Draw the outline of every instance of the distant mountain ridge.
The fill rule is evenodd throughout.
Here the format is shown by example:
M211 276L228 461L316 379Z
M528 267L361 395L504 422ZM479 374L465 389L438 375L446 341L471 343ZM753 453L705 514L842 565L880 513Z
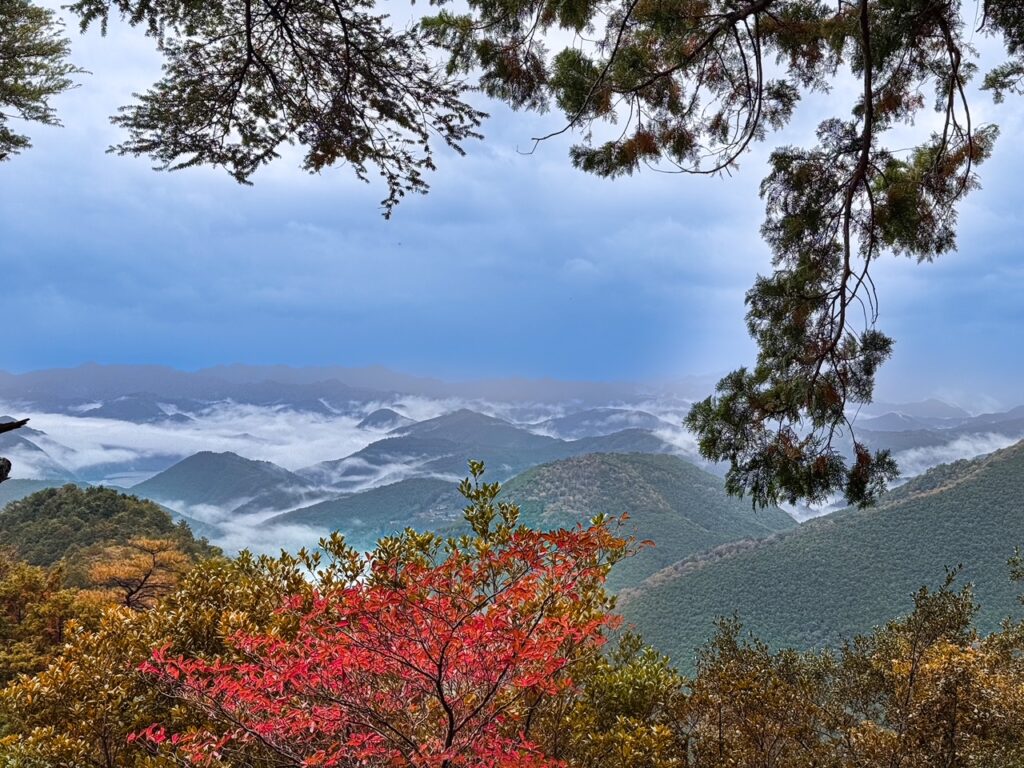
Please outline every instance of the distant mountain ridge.
M258 498L286 494L291 489L306 490L309 486L301 477L270 462L248 459L230 452L218 453L205 451L190 456L150 479L131 488L133 494L167 503L177 502L190 506L240 506Z
M386 431L390 431L413 424L415 421L407 417L390 408L379 408L368 414L357 424L357 428Z
M305 399L313 404L319 396L340 404L353 399L369 401L394 393L425 397L539 403L575 402L585 406L641 399L652 391L675 392L684 397L698 397L713 386L712 377L686 377L653 385L628 382L571 381L514 377L450 381L401 373L379 366L357 368L338 366L310 367L229 365L189 371L154 365L101 365L89 363L77 367L41 370L17 374L0 371L0 400L65 406L120 397L132 393L148 393L156 397L204 400L233 399L240 402L271 402L274 398L265 385L270 384L286 398Z
M626 430L608 435L569 441L535 433L504 420L466 409L461 409L397 429L386 437L347 457L317 464L297 471L308 482L345 491L364 490L372 479L383 477L395 482L411 475L425 476L460 477L465 473L466 461L471 458L484 461L495 479L506 479L531 466L575 455L599 452L635 452L666 453L674 451L673 447L650 432L639 430Z
M643 410L612 407L585 409L568 415L545 420L535 425L535 429L567 440L606 435L627 429L658 430L677 426L653 414Z
M571 456L597 452L632 452L669 453L673 447L647 431L629 430L600 437L566 441L537 434L498 418L462 409L429 420L407 424L349 456L292 472L269 462L252 460L231 452L198 452L130 489L132 493L162 503L182 517L197 517L210 526L255 515L278 524L299 524L322 528L332 519L340 525L354 519L365 520L357 526L365 544L408 524L431 524L437 517L439 499L445 499L442 516L461 508L455 493L456 482L466 474L469 458L482 459L488 466L488 478L503 480L539 464Z

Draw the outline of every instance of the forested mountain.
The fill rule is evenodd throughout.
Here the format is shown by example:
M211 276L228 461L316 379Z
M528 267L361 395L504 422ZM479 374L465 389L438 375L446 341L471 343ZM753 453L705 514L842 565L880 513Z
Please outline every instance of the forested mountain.
M456 483L446 479L425 477L407 479L346 496L322 502L278 515L266 521L268 527L284 524L306 525L325 531L340 530L352 545L362 549L370 549L378 538L410 527L420 530L434 530L449 531L461 524L461 512L464 502L457 490Z
M388 481L395 482L410 476L435 476L460 477L465 474L466 461L471 458L484 460L493 479L504 480L532 466L566 457L596 452L670 452L672 447L650 432L637 429L623 430L612 434L569 441L535 433L504 420L465 409L459 410L407 426L345 458L320 463L296 472L311 483L334 487L341 491L356 491Z
M392 430L407 426L415 422L414 421L390 408L381 408L371 412L357 423L357 428L386 431Z
M270 462L250 460L230 452L200 452L183 460L152 478L133 487L133 494L167 503L186 506L203 505L233 509L247 503L264 502L270 509L286 507L310 486L304 479Z
M155 396L144 394L136 394L119 397L102 403L94 408L89 408L80 412L82 416L88 417L121 420L139 424L148 423L170 422L187 423L193 419L182 413L170 411L162 405Z
M536 425L541 430L564 439L576 439L610 434L621 430L636 428L650 430L671 428L675 425L647 411L622 408L605 407L585 410L543 421Z
M635 584L668 563L726 542L767 536L796 526L792 518L780 509L768 509L755 514L748 503L726 496L720 479L675 456L635 454L589 454L548 463L523 472L505 484L500 498L521 505L523 523L538 529L572 527L602 513L615 517L630 515L621 532L655 544L616 566L609 581L613 589ZM408 527L446 532L463 529L462 510L465 503L450 480L431 478L414 478L283 514L267 521L267 525L286 523L315 526L327 530L340 530L356 545L367 548L379 537Z
M847 509L803 524L798 528L763 541L734 544L681 561L652 576L622 601L623 614L653 643L685 668L692 662L694 650L709 637L715 617L736 615L756 634L775 645L803 647L832 645L910 610L912 593L924 584L940 584L947 569L963 564L962 580L974 582L981 607L979 626L993 630L1004 616L1018 611L1016 587L1010 583L1006 563L1017 543L1024 543L1024 442L982 458L937 467L888 494L876 509Z
M45 489L8 505L0 511L0 545L15 556L33 565L49 566L74 551L106 543L123 543L135 537L171 539L184 553L207 556L215 551L203 540L196 540L186 523L175 523L167 512L151 501L143 500L106 488L83 489L73 485Z
M503 488L503 497L520 504L524 523L539 528L571 527L601 513L614 517L629 515L622 531L654 543L617 565L608 580L613 589L635 584L661 568L677 560L727 542L760 538L796 527L793 519L777 507L755 512L747 502L726 495L720 479L675 456L634 454L590 454L532 468L509 481Z

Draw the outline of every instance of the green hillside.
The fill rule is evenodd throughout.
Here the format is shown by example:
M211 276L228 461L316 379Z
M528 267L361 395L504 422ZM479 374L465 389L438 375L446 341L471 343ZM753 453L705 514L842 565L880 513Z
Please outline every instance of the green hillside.
M982 458L938 467L888 494L876 509L845 510L802 524L798 529L757 544L733 545L674 565L654 575L638 589L625 595L621 607L627 621L635 624L645 637L685 668L691 664L694 650L710 636L714 617L736 613L748 628L774 645L805 647L832 645L910 610L912 592L922 585L935 585L943 579L946 567L964 564L963 580L974 582L982 609L978 621L983 628L994 629L1003 616L1017 611L1017 588L1009 581L1006 563L1016 543L1024 543L1024 447L1024 442Z
M186 523L175 523L167 512L154 503L102 487L82 488L72 485L40 491L10 504L0 512L0 546L33 565L49 566L76 550L107 542L124 542L134 537L167 538L175 540L184 552L206 556L216 552L203 540L196 540Z
M521 505L523 522L537 528L572 526L603 512L612 516L631 515L626 530L641 539L653 539L657 545L618 565L609 582L613 588L633 585L669 563L723 543L750 538L761 538L795 526L793 519L777 508L754 513L749 504L726 496L720 479L674 456L634 454L594 454L557 461L525 471L505 484L501 497ZM451 531L461 527L461 511L465 503L450 479L414 478L322 503L271 518L267 525L289 523L341 530L356 546L367 547L381 536L409 526L423 530Z
M570 458L528 470L504 485L503 496L520 504L524 522L539 528L570 526L604 512L611 516L630 515L625 530L641 540L652 540L655 545L616 566L608 581L612 589L633 585L668 564L724 543L745 539L758 539L795 527L794 519L777 508L754 512L749 503L727 496L722 480L677 457L669 455L607 453Z
M133 494L171 504L226 506L232 508L258 497L264 497L266 509L287 507L291 500L290 491L305 489L308 485L302 478L270 462L251 460L230 452L218 453L204 451L188 457L150 479L130 488Z
M435 478L412 478L355 494L327 501L272 517L266 521L266 525L301 524L328 530L341 530L350 543L361 548L371 548L378 538L409 527L425 530L447 530L458 524L464 501L458 492L454 481Z

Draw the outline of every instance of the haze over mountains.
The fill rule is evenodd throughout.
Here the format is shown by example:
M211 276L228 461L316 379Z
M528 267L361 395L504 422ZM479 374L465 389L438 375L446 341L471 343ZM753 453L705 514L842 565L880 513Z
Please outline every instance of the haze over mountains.
M0 448L15 464L13 479L0 487L0 504L48 485L75 482L128 488L203 526L205 532L230 551L246 545L261 548L306 544L342 520L365 541L412 520L445 522L459 517L453 484L464 475L469 457L486 461L489 479L506 481L540 465L596 454L673 454L715 474L720 468L700 463L692 436L680 426L691 403L712 389L713 377L700 377L648 384L505 380L450 382L410 376L381 369L223 366L189 373L156 366L87 366L0 376L0 412L32 417L31 429L0 436ZM874 447L893 449L909 476L938 463L996 450L1024 437L1024 408L976 415L940 400L874 405L857 416L858 437ZM802 509L800 518L819 513Z
M964 562L983 605L982 623L990 627L1015 607L1015 590L1006 577L1005 561L1024 531L1024 407L977 415L940 400L875 404L856 415L857 439L894 451L908 479L873 510L759 510L724 493L720 468L699 461L692 436L680 426L691 403L708 392L709 382L696 379L669 385L489 381L454 384L375 370L222 367L190 374L161 368L84 366L78 369L0 376L0 412L33 419L30 427L0 436L0 453L15 462L14 478L0 485L0 506L44 488L70 483L119 487L158 504L227 551L308 547L333 529L361 548L406 527L450 533L462 530L464 500L456 490L470 457L486 461L488 480L502 480L504 497L521 505L523 522L542 529L584 524L597 513L627 517L621 532L655 543L617 566L609 577L627 619L684 668L710 633L715 616L736 612L767 640L780 645L830 645L905 611L914 588L940 581L946 568Z

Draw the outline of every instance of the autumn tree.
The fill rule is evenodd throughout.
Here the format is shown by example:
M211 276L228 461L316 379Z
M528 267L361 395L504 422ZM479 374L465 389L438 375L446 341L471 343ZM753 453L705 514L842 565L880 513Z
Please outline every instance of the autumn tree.
M481 481L482 464L472 463L473 480L462 483L472 535L446 539L410 531L381 541L373 553L363 556L339 541L323 542L328 561L309 555L308 566L320 585L314 591L285 596L281 616L290 632L239 632L227 641L241 661L205 660L158 648L147 668L171 696L204 714L214 727L187 730L165 721L146 730L144 738L195 765L246 763L260 759L282 766L400 764L438 767L555 765L529 736L530 723L547 701L572 689L574 664L602 642L602 631L613 623L602 584L610 566L627 548L600 520L594 527L541 533L518 526L518 507L495 500L500 486Z
M125 544L105 547L94 559L88 570L88 581L93 588L108 591L114 594L118 603L132 610L144 610L152 608L160 599L173 592L181 578L193 564L191 558L180 550L173 541L157 539L136 538Z
M983 637L972 624L977 609L969 585L955 590L952 576L936 590L922 589L914 596L914 611L869 634L851 639L842 649L805 652L773 651L754 637L744 636L737 622L727 620L703 653L688 701L690 766L696 768L828 767L859 768L890 766L1009 768L1024 760L1024 741L1020 737L1024 723L1024 633L1020 624L1008 623L998 632Z
M546 754L574 768L687 768L689 731L687 717L688 683L668 658L645 645L638 635L626 632L612 648L604 648L579 664L573 675L575 686L571 694L552 702L533 726L531 733Z
M273 626L282 595L299 591L306 582L295 557L258 558L245 553L232 561L216 558L200 562L183 577L176 591L150 610L136 611L119 604L108 609L95 627L78 624L68 633L63 652L34 675L20 678L0 693L0 724L6 725L6 738L0 739L0 765L43 767L151 768L167 763L129 736L159 720L201 724L195 713L176 709L150 677L139 670L157 646L193 656L211 659L229 652L224 639L239 631L253 632Z
M775 652L756 638L743 636L741 626L737 620L722 620L713 639L700 654L698 669L686 707L689 765L708 766L811 768L831 765L835 751L827 735L831 726L832 687L834 664L830 654L803 653L791 650Z
M0 552L0 685L5 684L18 675L35 673L45 667L66 640L69 624L74 621L91 625L97 620L102 607L101 602L66 586L63 568L44 568L27 564L8 554Z
M847 765L981 766L1001 768L1020 765L1024 757L1024 669L1024 631L1020 625L1007 624L1002 631L983 638L972 624L977 609L970 586L953 590L953 573L938 590L921 589L914 597L914 612L871 635L855 639L842 651L835 696L844 706L844 738L835 748Z

